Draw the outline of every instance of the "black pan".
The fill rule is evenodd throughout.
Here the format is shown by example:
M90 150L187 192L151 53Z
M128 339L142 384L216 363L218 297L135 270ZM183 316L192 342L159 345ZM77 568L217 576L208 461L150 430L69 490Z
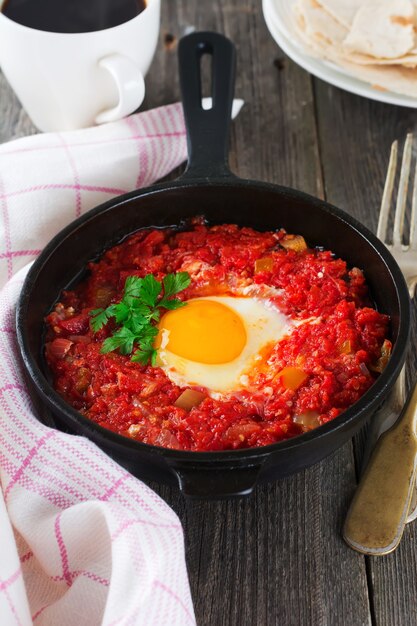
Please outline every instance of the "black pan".
M238 179L228 169L228 140L234 81L235 53L231 42L219 34L200 32L185 37L179 44L180 77L188 135L189 162L185 174L177 181L157 185L118 197L94 209L72 223L52 239L33 265L24 284L17 310L18 340L25 367L37 393L55 418L58 427L87 436L138 477L179 485L185 496L215 498L248 495L257 482L285 476L317 462L347 441L383 401L394 383L404 360L409 330L410 306L407 289L401 272L387 249L372 233L350 216L327 203L296 190L262 182ZM256 449L202 453L165 449L140 443L118 435L95 424L67 405L51 386L43 359L44 318L62 290L75 280L89 261L133 231L144 227L176 225L195 214L204 214L211 223L236 223L264 231L283 227L290 232L303 234L311 246L320 245L332 250L351 265L363 268L377 308L390 316L394 349L386 369L367 393L353 406L331 422L296 438ZM212 110L203 110L201 106L200 64L204 53L212 56Z

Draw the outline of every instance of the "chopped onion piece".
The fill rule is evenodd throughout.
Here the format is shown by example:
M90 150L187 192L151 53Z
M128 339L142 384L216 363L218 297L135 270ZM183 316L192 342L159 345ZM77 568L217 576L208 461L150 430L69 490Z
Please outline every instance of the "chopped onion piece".
M96 307L100 307L104 308L109 305L113 296L115 292L113 287L107 286L98 287L95 294L95 303Z
M192 389L186 389L177 399L174 403L176 407L186 409L184 410L190 411L194 407L198 406L207 396L203 393Z
M307 249L307 245L304 238L300 235L288 235L279 242L281 246L288 250L292 250L296 252L300 252Z
M142 425L138 424L133 424L129 427L128 432L128 434L132 437L136 436L140 431L142 429Z
M63 338L58 338L47 344L46 343L46 348L49 355L55 358L59 359L63 359L70 349L73 344L73 342L67 339Z
M361 370L364 375L369 376L370 374L370 372L368 368L365 363L361 362L359 366Z
M90 344L91 342L91 338L87 335L71 335L67 338L72 342L75 343L79 343Z
M272 271L273 267L273 259L270 257L264 257L266 258L257 259L255 262L255 273L266 272Z
M76 391L80 394L84 394L88 388L90 384L92 376L91 372L88 368L82 367L77 370L75 383L75 387Z
M302 426L306 430L311 430L319 426L320 426L319 418L319 414L315 411L307 411L299 415L295 415L293 418L293 422Z
M379 373L383 372L388 362L391 355L392 348L392 344L389 340L385 340L381 348L381 355L374 365L370 365L369 368L373 371Z
M182 447L179 442L176 436L171 432L167 429L162 429L157 437L154 442L154 444L167 448L176 449L181 449Z
M389 340L385 339L381 348L381 357L388 358L391 356L392 346L391 342Z

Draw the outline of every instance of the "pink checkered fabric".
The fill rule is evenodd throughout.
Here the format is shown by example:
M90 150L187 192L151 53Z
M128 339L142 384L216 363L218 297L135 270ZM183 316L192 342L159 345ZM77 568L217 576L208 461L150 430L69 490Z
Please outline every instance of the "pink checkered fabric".
M72 220L93 207L115 196L150 184L165 175L186 159L186 148L184 124L181 105L175 104L128 117L118 122L84 130L60 133L41 134L16 140L0 146L0 214L3 227L0 231L0 286L21 267L36 256L52 236Z
M0 203L3 228L0 235L0 369L0 478L3 498L0 494L0 626L117 626L181 626L195 623L184 558L183 532L177 516L156 494L113 462L90 441L46 428L35 419L18 358L14 320L15 306L27 269L26 265L58 230L88 209L113 196L150 183L163 176L185 159L186 147L181 106L177 104L133 116L123 121L96 128L68 133L38 135L0 145Z

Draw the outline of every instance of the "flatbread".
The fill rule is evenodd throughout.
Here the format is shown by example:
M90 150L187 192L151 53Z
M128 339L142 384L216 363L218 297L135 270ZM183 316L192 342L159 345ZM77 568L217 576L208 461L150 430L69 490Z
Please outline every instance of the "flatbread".
M391 91L412 97L417 98L417 70L414 68L410 68L399 66L382 66L378 65L360 66L352 64L340 58L339 64L355 77L371 84L374 89L385 91Z
M309 43L314 47L313 42L322 47L325 42L341 49L334 51L343 56L347 61L361 65L384 65L399 64L409 67L417 67L417 51L412 50L404 56L396 58L376 58L366 54L362 54L346 50L344 43L349 34L349 30L341 25L336 19L325 10L320 3L315 0L300 0L295 6L295 11L297 26L301 31L305 31L305 35L309 38ZM300 33L302 39L304 33Z
M296 4L295 13L294 31L297 38L308 50L313 56L330 61L344 69L353 76L371 84L376 90L384 90L397 92L412 97L417 97L417 70L413 67L403 67L397 64L385 65L382 60L378 60L380 64L373 63L362 64L354 63L347 58L342 45L348 31L330 15L314 0L299 0Z
M348 34L343 43L344 52L366 55L379 59L397 59L406 55L415 47L415 41L414 24L415 20L414 7L411 0L367 0L357 11Z
M318 58L327 60L338 64L341 47L341 45L348 31L330 15L323 10L314 0L299 0L294 7L294 19L293 26L294 34L302 47L307 48L310 55Z
M352 24L353 20L359 8L364 4L366 0L316 0L322 7L329 14L341 24L348 29Z
M348 61L360 65L380 65L384 66L391 65L401 65L405 67L417 67L417 54L414 52L401 57L389 59L382 58L376 58L366 55L365 55L343 51L342 56Z
M328 13L323 8L316 0L299 0L296 6L296 10L298 17L298 23L301 29L305 31L306 36L313 41L317 40L320 43L324 43L337 48L341 48L344 41L349 31Z

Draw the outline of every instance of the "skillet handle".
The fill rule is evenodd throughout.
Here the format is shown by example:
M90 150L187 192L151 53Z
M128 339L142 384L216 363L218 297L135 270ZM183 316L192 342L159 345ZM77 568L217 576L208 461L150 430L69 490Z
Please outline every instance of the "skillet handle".
M236 57L235 48L231 41L222 35L212 32L195 32L181 39L178 52L180 82L187 134L188 154L188 165L183 178L207 178L230 177L234 175L229 171L228 159L230 124L234 90ZM201 59L206 53L212 57L212 108L207 110L202 107L201 66Z
M218 469L216 470L212 467L204 468L200 467L196 468L187 468L181 467L173 468L176 475L181 492L187 499L217 499L236 498L251 495L255 487L262 468L262 462L254 466Z

